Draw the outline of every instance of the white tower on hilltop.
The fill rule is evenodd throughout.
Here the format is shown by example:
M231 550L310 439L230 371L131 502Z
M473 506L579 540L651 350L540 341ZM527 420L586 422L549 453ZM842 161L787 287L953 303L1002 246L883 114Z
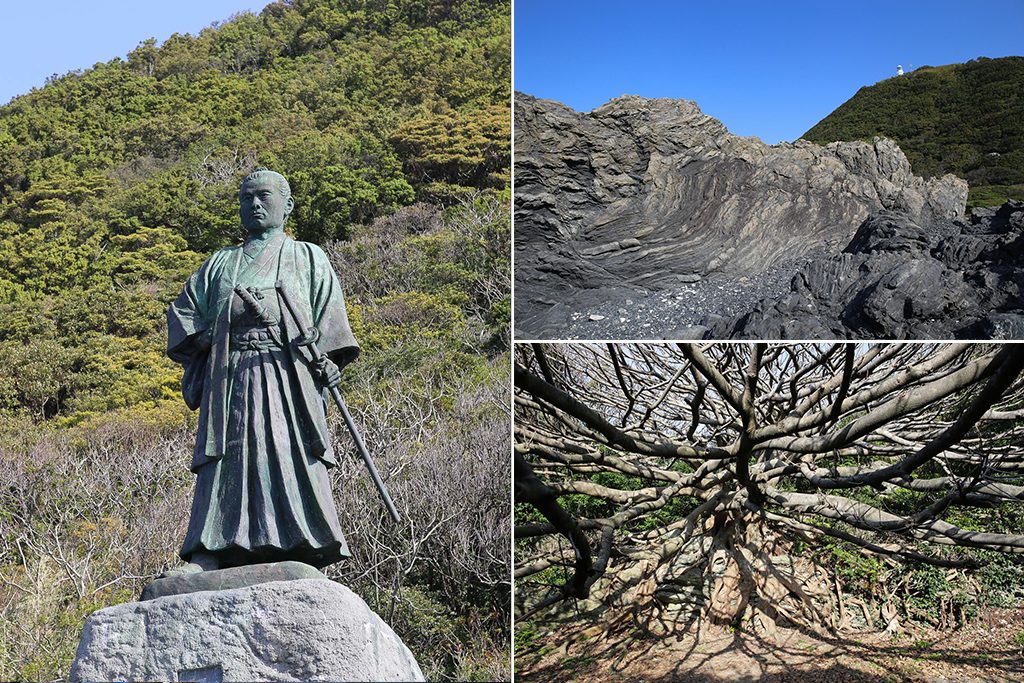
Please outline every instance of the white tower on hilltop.
M901 65L898 65L897 70L897 75L900 76L904 74L904 72Z

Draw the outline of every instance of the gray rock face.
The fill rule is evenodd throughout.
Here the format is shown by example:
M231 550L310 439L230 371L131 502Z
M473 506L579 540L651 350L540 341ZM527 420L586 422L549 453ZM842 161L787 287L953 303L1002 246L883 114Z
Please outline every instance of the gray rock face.
M831 257L797 264L788 295L759 301L748 314L718 321L707 336L711 338L810 339L828 338L967 339L1024 339L1024 202L1009 202L998 209L975 210L969 223L936 220L927 229L898 212L881 212L866 219L843 252Z
M98 610L86 620L70 679L74 681L139 680L188 681L423 681L423 676L413 656L394 632L353 592L338 583L320 579L303 579L218 591L209 591L170 596Z
M885 209L900 212L923 227L962 215L967 195L967 182L950 176L927 182L912 174L909 162L893 141L834 143L823 147L801 140L769 146L754 138L737 138L692 102L623 96L583 115L560 104L517 93L515 104L515 201L516 315L517 337L550 336L549 308L559 303L572 309L585 290L602 288L629 291L661 290L700 278L727 279L756 274L776 264L822 249L837 252L849 242L855 230L871 213Z
M654 339L658 340L747 338L758 339L1024 339L1024 202L1010 201L1000 207L973 210L969 221L934 220L927 229L901 212L885 211L870 214L840 253L819 250L807 257L777 264L757 274L723 281L708 278L649 293L608 289L580 290L591 297L576 296L586 307L576 311L563 301L549 309L537 338L592 339Z

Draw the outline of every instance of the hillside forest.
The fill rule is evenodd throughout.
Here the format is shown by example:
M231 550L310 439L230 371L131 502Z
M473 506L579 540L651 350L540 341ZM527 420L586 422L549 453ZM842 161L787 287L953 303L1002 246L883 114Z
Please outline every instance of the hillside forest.
M326 571L362 596L410 646L429 680L509 680L509 576L510 68L510 3L504 0L282 0L189 35L174 35L161 44L145 39L129 55L58 76L0 108L0 416L0 680L66 680L85 616L99 607L136 600L143 585L163 571L178 565L195 476L188 470L197 419L180 396L181 369L166 357L166 311L187 278L210 253L244 238L238 215L239 182L258 165L279 171L289 179L296 205L287 227L293 237L322 245L340 278L362 356L344 371L341 389L404 521L392 526L335 410L329 415L341 464L331 474L342 525L354 557Z
M981 57L963 64L953 64L936 67L925 66L862 88L850 99L804 134L802 138L822 144L838 140L869 140L876 135L897 140L916 173L927 178L952 173L968 180L970 187L968 208L1001 204L1008 199L1024 199L1024 57L1011 56L995 59Z

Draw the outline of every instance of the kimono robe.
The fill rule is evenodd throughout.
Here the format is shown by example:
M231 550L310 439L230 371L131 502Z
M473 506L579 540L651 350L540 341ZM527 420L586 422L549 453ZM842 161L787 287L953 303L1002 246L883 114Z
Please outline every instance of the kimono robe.
M212 255L189 279L168 312L168 355L184 366L182 393L190 409L199 408L198 432L191 467L198 477L188 530L180 555L187 561L197 551L217 556L221 567L296 559L320 568L350 555L337 518L327 469L336 463L326 424L327 391L319 389L311 371L314 359L308 349L293 343L304 335L282 302L274 284L281 280L306 323L316 329L318 348L342 368L354 359L360 350L350 330L341 288L325 254L317 245L295 241L280 231L265 241L250 240L242 247L227 247ZM259 323L234 291L236 284L248 289L277 321L276 335ZM198 337L209 330L212 346L206 352L197 343Z

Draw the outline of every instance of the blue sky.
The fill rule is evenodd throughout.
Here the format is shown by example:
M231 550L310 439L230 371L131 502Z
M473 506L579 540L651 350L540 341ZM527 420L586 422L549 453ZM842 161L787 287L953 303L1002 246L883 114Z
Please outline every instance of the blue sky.
M813 2L728 0L632 0L514 0L514 88L529 95L558 101L585 113L622 94L695 100L704 113L720 119L734 135L757 136L769 144L796 139L863 87L896 75L897 64L904 68L965 62L980 56L992 58L1024 54L1024 0L917 0L898 2L817 0Z
M12 98L44 85L46 78L55 73L61 75L76 69L85 69L117 57L123 58L142 41L152 37L161 43L174 33L197 35L199 31L217 21L224 21L237 12L248 10L258 13L269 1L253 0L104 0L18 0L4 5L3 20L0 24L0 61L4 66L0 80L0 104L5 104Z

